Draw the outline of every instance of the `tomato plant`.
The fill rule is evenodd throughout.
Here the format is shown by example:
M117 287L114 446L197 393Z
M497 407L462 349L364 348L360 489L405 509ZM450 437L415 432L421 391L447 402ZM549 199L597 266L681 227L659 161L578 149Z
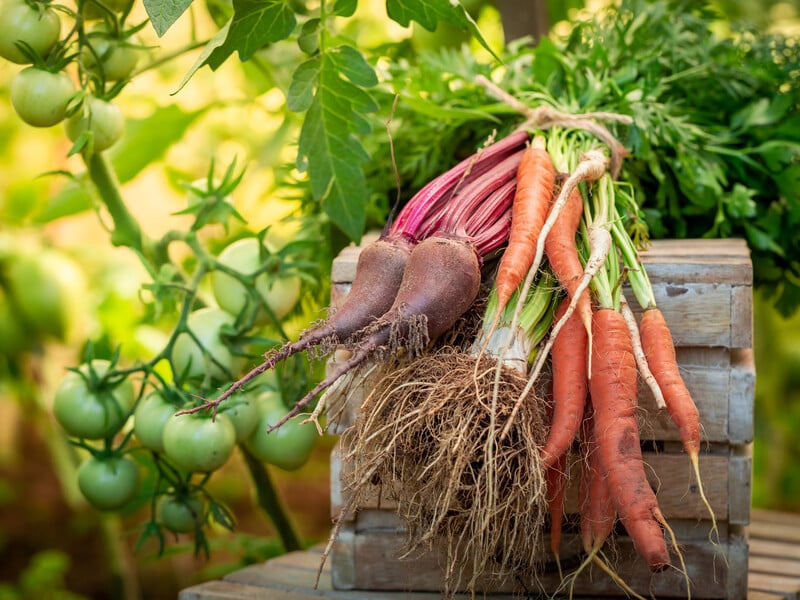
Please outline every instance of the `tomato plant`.
M185 323L191 333L181 333L176 339L173 351L173 359L176 372L187 379L201 378L207 375L218 380L229 378L237 369L241 362L233 353L223 338L223 332L226 327L234 327L234 318L227 312L215 307L206 307L192 312Z
M109 457L91 456L82 463L78 470L78 485L85 498L98 509L107 511L120 509L132 501L138 492L140 479L137 464L127 456L115 456Z
M125 123L123 114L119 106L112 102L103 100L90 95L84 102L83 109L77 112L66 121L65 130L70 140L77 142L82 135L86 137L85 144L91 147L93 152L101 152L109 148L123 136Z
M31 63L30 58L18 47L20 43L26 45L38 55L46 55L58 41L61 29L61 23L57 13L51 8L43 3L30 4L22 0L4 0L0 5L0 56L15 63L22 64Z
M159 521L165 528L174 533L191 533L204 524L205 520L205 503L199 494L177 493L173 491L162 496L159 500L157 511Z
M53 406L53 411L56 419L68 435L92 440L106 438L117 432L127 420L135 399L134 389L130 379L108 378L112 363L102 359L96 359L66 374L57 388Z
M137 405L133 413L134 425L134 435L145 448L157 452L164 452L163 435L165 426L169 419L173 417L176 411L176 407L165 399L159 392L151 392L142 398Z
M268 429L282 418L289 410L273 396L261 401L258 424L245 443L248 450L255 456L262 461L285 470L296 470L306 463L319 436L313 424L299 424L303 419L302 415L296 416L271 433L267 433Z
M190 472L208 473L222 467L230 457L236 444L236 430L230 418L224 414L218 414L213 420L207 416L184 415L174 417L167 421L163 433L163 444L166 455L179 467Z
M287 315L298 301L300 294L300 279L296 276L284 274L277 270L280 266L280 262L275 255L269 255L277 271L273 273L263 272L255 277L254 286L262 302L271 310L275 318L281 319ZM254 275L263 268L262 259L264 252L258 239L251 237L237 240L222 250L218 257L220 263L246 276ZM220 307L234 315L240 314L248 301L252 301L244 284L231 275L220 270L212 272L211 278L214 295ZM261 308L258 321L262 323L270 321L267 313Z
M57 124L65 119L69 102L75 93L75 87L68 75L63 72L51 72L35 67L28 67L15 75L10 85L10 96L13 107L20 118L28 124L37 127L49 127Z

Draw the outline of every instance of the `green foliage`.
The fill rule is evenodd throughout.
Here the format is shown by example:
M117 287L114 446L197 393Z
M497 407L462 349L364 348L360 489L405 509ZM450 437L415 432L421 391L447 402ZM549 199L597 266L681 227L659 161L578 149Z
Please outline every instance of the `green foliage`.
M85 596L71 592L65 586L65 578L70 566L70 557L63 552L55 550L44 550L34 555L28 565L20 575L17 583L0 583L0 600L31 600L43 598L54 600L84 600Z

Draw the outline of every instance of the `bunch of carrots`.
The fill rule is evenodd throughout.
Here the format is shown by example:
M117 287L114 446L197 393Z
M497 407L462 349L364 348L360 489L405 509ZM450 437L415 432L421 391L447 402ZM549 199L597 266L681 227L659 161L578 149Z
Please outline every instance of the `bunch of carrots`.
M699 484L700 426L698 412L678 370L672 338L625 222L638 210L624 186L614 181L615 148L589 132L553 126L546 130L522 128L488 144L420 190L387 225L379 239L361 251L354 283L345 303L326 322L302 334L299 340L267 355L266 360L218 397L193 410L216 409L220 403L286 357L316 347L327 349L342 345L352 351L272 429L306 409L317 396L345 375L365 364L398 355L419 356L456 323L490 287L482 326L470 350L477 356L496 358L498 382L507 367L523 372L529 381L507 420L498 424L508 433L521 405L534 400L530 393L547 373L552 382L552 408L548 435L540 451L547 486L552 551L558 557L569 451L579 447L583 466L580 484L581 536L587 560L608 568L600 554L618 518L645 562L654 573L672 564L664 532L672 534L645 475L636 416L639 377L643 377L678 429ZM627 281L644 314L638 323L624 295L623 281ZM320 400L308 420L316 423L325 403ZM683 561L672 536L673 551Z

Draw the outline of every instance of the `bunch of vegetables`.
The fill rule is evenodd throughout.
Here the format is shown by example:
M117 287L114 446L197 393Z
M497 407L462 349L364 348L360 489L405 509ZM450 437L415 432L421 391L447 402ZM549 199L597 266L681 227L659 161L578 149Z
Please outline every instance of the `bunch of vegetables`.
M770 235L776 214L796 213L797 191L791 184L798 148L793 124L799 105L793 74L795 46L742 31L736 40L716 40L708 29L711 12L679 2L645 4L632 0L591 22L578 23L562 46L548 39L535 49L516 47L496 74L464 53L443 54L418 67L395 71L401 108L392 117L401 124L390 148L408 146L425 153L413 140L418 114L443 116L435 129L446 138L484 140L491 129L504 131L499 145L525 131L529 147L515 159L514 200L509 204L503 182L482 174L484 148L425 183L388 225L378 244L391 240L393 229L414 222L390 277L376 276L366 248L349 301L324 326L273 355L260 367L196 410L218 407L249 381L293 353L323 342L344 345L352 353L272 428L301 412L315 396L369 361L386 365L353 430L354 492L377 478L417 483L454 468L436 461L457 431L478 454L450 478L411 547L429 540L449 510L458 487L471 480L473 514L460 515L468 525L450 528L450 556L458 557L471 537L470 556L482 556L485 562L471 565L474 578L487 571L506 576L519 567L518 556L502 555L508 547L508 513L497 508L499 474L511 471L504 444L532 439L518 427L549 394L547 373L552 375L552 414L541 440L541 457L528 462L530 480L548 482L533 495L552 516L552 545L557 557L567 451L579 440L584 463L582 526L587 562L597 562L617 516L653 572L674 563L663 534L671 531L646 480L636 420L637 377L642 376L674 421L702 491L698 462L700 429L697 410L678 372L671 338L636 252L652 234L746 235L755 255L789 272L797 262L783 260L797 250L792 231L780 229L781 246ZM457 394L443 382L421 376L438 371L429 364L453 359L475 364ZM528 338L522 350L526 385L514 386L505 360L519 337ZM419 445L419 431L437 431L425 441L433 447L416 472L403 457ZM463 402L490 409L476 422L452 417ZM463 325L478 298L488 299L487 311L477 328ZM478 194L491 218L472 230L472 195ZM786 311L794 308L792 280L772 287ZM645 316L637 323L621 290L626 278ZM424 86L446 69L451 78L416 96L408 81ZM420 488L414 487L408 517L421 519ZM679 36L674 56L663 56L663 39ZM768 82L781 84L766 100L753 93ZM487 356L497 376L484 386ZM702 86L710 85L701 102L687 101ZM496 158L493 169L507 175L506 159ZM500 257L481 250L487 236ZM325 395L308 420L316 422L325 403ZM757 274L760 284L772 281L770 269ZM754 141L768 130L781 140ZM454 572L448 582L458 589L462 573ZM750 73L735 67L748 58ZM508 338L493 339L508 325ZM683 561L673 537L672 552ZM339 318L349 325L337 331Z

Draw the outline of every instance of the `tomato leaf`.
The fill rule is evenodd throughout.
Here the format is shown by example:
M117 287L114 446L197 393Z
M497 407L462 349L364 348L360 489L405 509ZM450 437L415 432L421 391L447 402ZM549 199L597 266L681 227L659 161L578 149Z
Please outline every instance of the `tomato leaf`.
M363 88L373 85L378 81L371 68L354 48L344 45L330 50L319 58L304 63L295 74L290 91L290 107L296 110L309 104L300 135L297 162L299 169L308 171L313 195L329 218L353 240L360 240L366 220L367 188L362 164L369 160L369 156L355 134L368 134L371 128L364 115L377 110L377 104Z
M174 143L181 139L189 126L204 113L205 109L188 112L183 111L176 105L168 105L155 111L144 119L128 120L126 124L126 135L111 150L113 165L119 179L123 183L129 181L155 160L163 156Z
M144 7L156 32L159 37L163 36L192 3L192 0L144 0Z
M434 31L439 22L445 22L470 32L484 48L496 58L498 58L483 36L474 20L460 3L455 3L450 0L386 0L387 15L393 20L404 27L408 27L411 21L415 21L429 31Z
M238 51L241 60L245 61L252 57L254 53L264 46L287 38L292 32L296 24L295 14L285 0L233 0L234 12L225 41L211 52L205 62L215 71L234 51Z

